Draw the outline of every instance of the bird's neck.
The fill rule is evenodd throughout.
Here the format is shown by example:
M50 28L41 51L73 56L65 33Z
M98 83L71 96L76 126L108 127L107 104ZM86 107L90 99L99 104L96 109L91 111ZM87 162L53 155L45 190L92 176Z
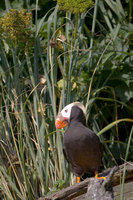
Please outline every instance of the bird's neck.
M85 126L86 126L86 121L85 117L81 118L82 117L78 118L74 118L70 120L69 125L73 125L76 124L77 126L77 124L81 125L81 124Z

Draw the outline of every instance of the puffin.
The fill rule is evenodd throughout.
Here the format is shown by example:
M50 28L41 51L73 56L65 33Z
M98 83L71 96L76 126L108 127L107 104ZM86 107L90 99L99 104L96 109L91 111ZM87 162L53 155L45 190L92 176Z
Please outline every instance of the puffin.
M69 104L63 108L61 112L60 111L58 115L55 122L56 129L60 129L65 127L68 126L63 137L63 152L66 159L70 165L70 167L74 175L76 175L78 184L81 180L81 177L86 173L90 172L91 173L95 173L95 178L98 179L107 179L104 177L98 177L98 173L100 168L102 156L102 145L100 141L98 136L93 131L86 127L86 112L85 108L83 104L79 102L74 102L70 104Z

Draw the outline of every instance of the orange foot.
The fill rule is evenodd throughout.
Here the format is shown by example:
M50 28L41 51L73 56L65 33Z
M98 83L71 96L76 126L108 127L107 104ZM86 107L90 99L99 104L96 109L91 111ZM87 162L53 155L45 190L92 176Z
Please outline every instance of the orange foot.
M77 183L79 183L81 181L80 177L77 177Z
M102 179L106 180L106 177L98 177L98 173L99 172L95 171L95 178L98 179Z

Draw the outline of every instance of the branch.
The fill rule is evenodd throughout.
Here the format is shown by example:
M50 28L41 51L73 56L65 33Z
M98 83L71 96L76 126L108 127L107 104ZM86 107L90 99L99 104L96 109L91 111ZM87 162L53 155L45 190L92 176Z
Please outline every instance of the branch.
M96 179L92 178L88 178L83 181L79 183L77 183L69 187L62 189L62 190L55 193L51 195L43 197L41 197L37 200L69 200L73 199L73 200L77 197L80 197L77 199L83 199L84 194L88 193L87 192L87 188L92 187L94 187L92 186L98 183L95 183L94 180ZM99 174L99 176L106 176L106 181L104 182L100 180L98 184L104 186L107 184L111 186L109 187L113 187L119 185L121 185L120 184L122 177L124 169L124 164L117 167L111 168L106 170ZM126 165L125 170L126 168L125 183L129 182L132 180L133 182L133 162L127 162ZM82 197L80 196L83 195ZM97 187L99 187L98 185Z

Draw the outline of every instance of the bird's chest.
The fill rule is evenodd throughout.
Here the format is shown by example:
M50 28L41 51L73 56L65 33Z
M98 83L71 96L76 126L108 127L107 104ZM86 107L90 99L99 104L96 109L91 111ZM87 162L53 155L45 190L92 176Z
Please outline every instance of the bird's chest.
M79 131L76 129L71 130L71 129L67 131L66 132L63 139L64 146L68 147L69 148L74 148L72 149L77 148L77 145L80 144L83 139L81 132L82 131Z
M66 133L63 139L64 148L67 152L71 152L71 154L77 152L79 147L80 141L81 143L81 138L77 137L74 137L67 134Z
M67 132L64 136L63 143L64 141L64 149L65 151L71 159L75 159L80 157L84 158L84 156L90 156L88 155L92 153L92 151L94 151L93 140L88 135L88 137L81 132L81 133L75 130L76 131L71 132Z

